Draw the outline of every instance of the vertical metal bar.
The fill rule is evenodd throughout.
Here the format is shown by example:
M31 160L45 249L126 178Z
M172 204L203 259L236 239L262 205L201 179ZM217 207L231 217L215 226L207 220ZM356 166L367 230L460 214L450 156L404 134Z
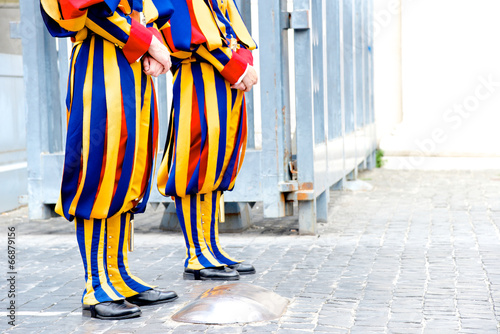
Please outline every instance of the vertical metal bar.
M285 199L283 194L278 191L277 184L288 179L287 162L292 151L288 149L288 137L285 142L285 121L290 108L283 102L283 67L282 63L284 55L282 51L281 41L283 37L281 26L281 11L280 0L259 2L259 29L261 36L260 53L264 55L261 59L261 94L262 128L261 178L263 195L264 215L268 217L281 217L285 215Z
M60 126L61 150L64 150L66 141L66 133L67 115L66 104L67 86L69 70L68 45L68 38L58 39L58 64L59 74L60 106Z
M355 7L354 16L355 20L354 24L355 28L355 58L356 70L355 68L356 76L356 128L360 129L365 125L364 116L364 97L365 87L364 64L364 41L363 18L363 0L355 0Z
M329 188L327 188L324 192L319 195L316 200L317 216L317 221L326 222L327 222L328 218L328 206L330 197Z
M342 134L341 123L341 91L340 83L341 79L340 68L340 38L339 5L339 1L326 1L326 15L328 22L326 26L326 32L327 38L326 43L327 65L326 70L328 79L327 83L328 91L327 89L328 123L328 135L329 139L340 137Z
M43 25L38 2L27 0L20 0L23 59L23 64L27 118L27 150L28 174L29 218L34 219L44 219L50 216L51 211L44 203L42 184L42 172L41 153L55 151L59 148L52 139L57 127L54 123L54 112L60 114L59 84L53 84L59 82L57 70L57 57L55 39L50 36Z
M347 135L355 130L354 112L354 68L353 45L353 0L343 0L343 43L344 81L344 96L345 118L345 129Z
M324 89L325 83L324 78L323 47L324 47L323 40L323 0L315 0L311 2L311 19L312 27L311 31L312 45L312 66L313 80L312 84L313 89L314 123L314 134L315 144L325 142L325 112Z
M315 135L313 77L313 32L309 29L295 30L294 45L295 43L295 75L297 122L297 160L299 189L304 189L307 185L314 189L314 149ZM299 201L299 230L300 234L316 234L316 199L305 201ZM304 10L311 11L311 0L293 0L294 11Z
M167 75L162 75L157 78L156 88L157 102L159 117L159 144L160 150L163 150L166 140L168 130L170 115L170 111L168 108L167 82Z

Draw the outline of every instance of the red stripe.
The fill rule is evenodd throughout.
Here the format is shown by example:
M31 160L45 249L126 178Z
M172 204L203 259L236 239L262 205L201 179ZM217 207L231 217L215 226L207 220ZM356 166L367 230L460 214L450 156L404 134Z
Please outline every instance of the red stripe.
M102 0L59 0L59 2L63 19L73 19L81 16L85 14L86 8L92 5L102 2Z
M103 153L104 151L103 157L101 171L100 180L96 194L96 199L99 195L100 189L103 182L106 166L107 158L107 154L108 134L108 123L106 119L106 129L104 139L104 144Z
M247 129L246 117L247 119L246 110L245 98L243 95L242 106L242 112L240 121L240 125L242 121L243 122L242 127L242 134L240 144L238 148L237 154L232 175L231 182L236 178L238 169L239 167L239 162L242 146L247 144L246 143ZM235 138L237 141L237 136Z
M201 141L201 128L199 110L197 99L196 90L193 84L192 110L191 121L191 140L189 160L188 175L187 179L189 183L197 166L200 159Z
M123 97L123 92L122 95L122 109L121 128L119 148L117 162L117 168L115 176L115 182L113 192L113 197L115 196L116 190L121 176L122 168L124 160L125 153L128 134L127 129L124 106Z
M203 149L201 153L200 162L200 168L198 184L198 189L202 189L203 186L205 181L208 162L208 160L209 142L210 138L207 134L205 141ZM206 107L204 111L205 115L205 119L207 119L206 112Z
M191 30L192 34L191 39L191 44L201 44L207 41L206 37L203 35L195 17L194 12L192 1L193 0L186 0L187 3L191 20Z
M167 27L167 28L162 30L163 35L170 49L173 53L179 52L179 50L175 48L175 46L172 37L171 31L171 27Z

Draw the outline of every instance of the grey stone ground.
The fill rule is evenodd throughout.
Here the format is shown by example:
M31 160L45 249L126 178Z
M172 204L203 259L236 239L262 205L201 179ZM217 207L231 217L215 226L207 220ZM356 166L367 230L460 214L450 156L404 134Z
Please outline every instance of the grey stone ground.
M183 281L181 277L184 252L182 236L178 233L162 232L157 229L161 215L160 211L151 211L136 220L140 230L136 237L136 251L130 255L132 270L160 286L176 290L181 297L175 302L155 307L143 307L143 317L122 321L103 321L81 317L80 305L83 271L71 225L59 219L43 222L28 222L25 208L0 216L1 240L2 249L6 249L7 226L17 226L17 326L11 328L8 324L5 310L8 302L6 279L0 282L2 316L0 330L10 333L248 333L480 333L498 333L500 316L500 171L465 172L435 172L374 170L360 174L360 178L372 184L374 190L357 192L337 191L331 193L329 222L320 225L318 237L298 236L294 229L298 224L296 218L263 221L260 207L255 207L252 212L256 226L241 234L222 234L222 241L229 253L254 263L258 271L257 275L242 277L241 282L250 283L270 289L290 300L290 305L280 320L242 325L211 326L177 323L169 319L173 314L208 288L218 285L210 282ZM6 254L1 262L7 273Z

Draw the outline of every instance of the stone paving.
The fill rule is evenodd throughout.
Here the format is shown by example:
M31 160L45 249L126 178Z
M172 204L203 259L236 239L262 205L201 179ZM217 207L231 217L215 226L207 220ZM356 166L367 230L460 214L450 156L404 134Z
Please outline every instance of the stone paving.
M319 235L314 237L297 236L298 218L263 220L259 204L252 211L252 218L256 225L242 234L224 234L221 238L228 252L255 265L258 274L242 277L241 282L254 284L274 291L290 301L287 311L280 319L270 322L216 326L185 324L170 320L173 314L204 291L222 283L182 281L182 261L185 253L181 233L161 232L158 227L162 211L149 209L147 213L137 218L136 251L130 254L131 270L158 286L176 290L180 298L173 303L144 308L141 318L119 321L103 321L81 317L80 301L83 281L83 270L71 224L55 218L44 222L28 222L26 208L0 215L1 249L6 249L7 227L16 226L16 327L9 326L6 309L10 300L7 295L9 284L5 278L0 284L1 323L0 331L8 333L255 333L440 333L499 333L500 314L500 171L449 171L443 172L377 170L360 173L359 178L374 185L371 191L331 191L329 222L319 225ZM5 253L1 261L6 279L8 270Z

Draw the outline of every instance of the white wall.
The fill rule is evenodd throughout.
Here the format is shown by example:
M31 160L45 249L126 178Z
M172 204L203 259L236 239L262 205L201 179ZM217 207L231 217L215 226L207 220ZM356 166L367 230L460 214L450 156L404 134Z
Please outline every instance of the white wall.
M374 97L377 139L380 141L381 138L391 133L395 126L401 122L402 120L401 49L401 0L374 0L373 26L374 32Z
M440 156L500 156L500 79L500 0L402 0L401 32L402 60L402 99L403 121L393 136L384 136L380 145L389 155ZM385 65L378 54L375 60L376 73L380 76ZM380 92L386 88L379 86L375 92L376 100L381 96L388 96L388 92ZM386 46L381 55L390 53L390 48ZM385 111L379 109L376 113L380 114ZM379 78L375 86L381 84Z

